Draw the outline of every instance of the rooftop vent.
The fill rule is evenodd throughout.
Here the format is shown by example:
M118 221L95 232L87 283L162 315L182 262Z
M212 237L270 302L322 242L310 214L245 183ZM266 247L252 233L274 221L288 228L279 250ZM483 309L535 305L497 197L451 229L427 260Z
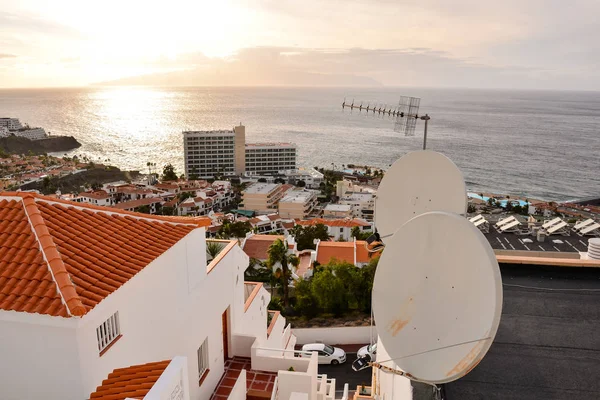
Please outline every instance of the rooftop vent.
M588 255L590 259L600 260L600 238L593 238L588 240Z

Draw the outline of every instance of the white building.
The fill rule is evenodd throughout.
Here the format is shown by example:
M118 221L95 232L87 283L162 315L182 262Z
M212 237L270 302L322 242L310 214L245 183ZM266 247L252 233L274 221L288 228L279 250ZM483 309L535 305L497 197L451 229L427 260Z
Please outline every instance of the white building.
M79 202L102 206L110 206L114 204L113 200L109 193L104 190L99 190L95 191L81 192L78 197L74 198L74 201Z
M351 205L352 209L352 216L365 219L369 221L373 221L373 217L375 200L375 195L371 193L365 192L346 192L343 197L339 198L339 204Z
M12 132L15 136L22 137L32 140L39 140L44 139L48 137L44 129L42 128L36 127L38 128L22 128L18 130L12 131Z
M257 143L255 144L246 144L245 151L245 171L251 174L264 175L274 175L284 170L296 170L297 149L295 144L289 143Z
M23 127L18 118L8 118L4 117L6 118L0 118L0 127L4 127L11 131L16 130L23 128Z
M373 227L372 223L362 219L357 218L353 219L329 219L315 218L313 219L296 221L297 224L305 226L321 224L325 225L327 227L329 236L335 241L342 239L346 241L352 240L351 232L353 228L357 227L362 232L373 231Z
M283 218L288 219L305 218L312 212L317 204L317 192L315 191L305 189L301 190L288 190L285 195L279 202L278 209L279 207L279 215Z
M323 217L328 218L352 218L352 206L347 204L328 204L323 210Z
M301 357L293 350L296 340L284 318L274 311L267 329L267 306L271 296L260 283L244 282L244 271L250 261L235 241L218 241L223 248L208 264L204 223L180 217L160 217L89 206L26 194L3 196L0 202L1 263L0 324L3 339L0 343L0 398L7 400L61 399L66 400L121 398L204 400L222 389L235 399L243 399L262 372L272 385L262 385L264 399L276 393L279 399L289 399L294 391L309 400L334 399L335 381L317 373L317 354ZM119 385L119 376L130 377L137 371L140 384L134 394L131 385ZM246 366L233 375L235 364Z
M0 126L0 137L6 137L10 136L10 132L9 132L8 128L4 127L5 126Z
M212 178L217 175L242 175L246 172L253 174L275 174L281 170L295 170L297 153L295 144L285 143L272 143L252 144L246 143L245 128L242 124L230 130L204 131L183 131L185 173L188 178L193 175L202 178Z

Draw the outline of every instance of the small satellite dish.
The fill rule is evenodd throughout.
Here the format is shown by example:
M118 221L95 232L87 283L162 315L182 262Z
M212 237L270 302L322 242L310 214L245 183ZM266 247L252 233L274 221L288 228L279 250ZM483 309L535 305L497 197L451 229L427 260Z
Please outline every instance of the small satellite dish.
M479 363L493 342L500 321L502 305L502 282L497 260L488 242L481 232L464 217L451 213L435 211L420 215L405 223L389 240L379 262L374 280L373 293L373 313L381 342L390 359L402 370L417 380L435 384L453 381L465 375Z
M412 218L426 212L433 211L446 211L458 214L466 214L467 206L466 186L461 172L455 164L447 157L434 151L425 150L411 152L399 159L388 169L378 189L374 212L375 225L382 240L385 244L398 228Z

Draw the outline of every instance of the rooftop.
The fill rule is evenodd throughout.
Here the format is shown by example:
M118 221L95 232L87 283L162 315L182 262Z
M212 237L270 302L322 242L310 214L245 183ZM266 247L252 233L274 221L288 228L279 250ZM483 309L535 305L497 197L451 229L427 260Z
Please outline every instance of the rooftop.
M317 262L323 265L329 263L332 259L336 259L340 261L344 261L352 264L359 263L368 263L371 259L376 257L380 253L370 253L367 249L367 243L364 241L335 242L321 241L318 246L317 251Z
M269 183L255 183L250 186L244 190L245 195L246 194L268 194L275 190L281 186L281 184Z
M242 248L247 255L252 258L255 258L259 260L266 260L268 257L268 250L271 245L278 239L285 240L285 237L282 235L265 235L255 234L246 239Z
M298 203L302 204L316 197L316 193L312 191L302 190L289 190L285 195L280 201L280 203Z
M600 369L600 341L598 337L600 324L600 268L555 268L519 265L513 267L501 264L503 287L503 310L497 335L489 351L478 366L466 376L456 381L444 385L448 399L472 400L477 399L600 399L600 382L597 378L597 373Z
M97 389L90 396L90 400L124 400L127 398L134 398L141 399L147 394L170 363L170 359L165 361L155 362L123 368L113 370Z
M308 220L299 220L295 222L299 225L311 225L322 224L327 226L336 227L353 227L357 226L360 227L371 226L370 223L362 219L357 218L351 219L331 219L315 218Z
M146 205L150 205L156 203L161 203L165 201L162 197L149 197L148 198L144 198L136 200L121 202L111 207L118 209L131 209Z
M200 225L193 220L179 217L159 217L59 200L26 193L1 193L0 198L0 287L0 309L67 317L84 315L96 305L189 233Z
M340 212L347 212L351 210L351 206L346 204L328 204L324 209L325 211Z
M246 147L254 148L255 147L263 147L267 148L280 147L296 147L296 144L287 142L265 142L263 143L245 143Z
M587 242L588 238L581 237L574 233L569 236L553 235L545 238L544 242L538 242L536 236L525 235L521 236L514 233L498 233L492 226L489 233L484 233L493 249L498 250L517 250L532 251L555 252L568 252L572 253L583 252L587 252Z
M365 192L346 192L342 197L340 200L351 200L366 201L371 200L374 196L374 194Z

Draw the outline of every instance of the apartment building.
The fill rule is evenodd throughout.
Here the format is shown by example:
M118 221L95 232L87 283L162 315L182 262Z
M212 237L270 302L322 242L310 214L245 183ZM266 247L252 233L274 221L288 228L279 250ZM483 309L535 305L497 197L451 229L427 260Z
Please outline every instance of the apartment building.
M4 127L9 130L12 131L17 130L23 128L23 126L20 122L18 118L11 118L3 117L5 118L0 118L0 127Z
M254 183L243 191L242 196L243 207L239 209L254 211L258 213L267 214L277 212L277 207L279 202L290 187L289 185L285 185L272 183Z
M335 398L335 381L317 373L317 354L301 354L293 350L296 342L290 326L279 313L266 310L271 296L261 283L243 282L249 260L236 241L213 241L221 246L219 253L208 263L205 230L208 220L145 215L120 210L58 200L26 193L0 193L0 233L4 239L0 251L0 275L3 289L0 293L0 330L5 340L0 341L0 398L7 400L59 399L63 400L133 398L148 400L166 399L201 400L241 399L251 395L261 398L289 398L292 392L304 393L307 400L331 400Z
M212 178L218 175L230 176L235 175L241 175L247 172L255 174L274 174L282 170L295 170L297 153L295 145L290 143L268 143L254 144L246 143L245 126L239 125L230 130L206 131L183 131L185 173L187 177L194 176L202 178Z
M317 196L318 192L304 189L287 191L285 195L279 202L279 214L281 218L292 219L297 219L306 218L314 209L317 204Z
M246 144L245 151L245 172L258 175L272 175L277 174L281 171L286 170L294 170L297 168L296 163L297 152L296 145L291 143L259 143L255 144Z
M353 240L352 239L351 233L353 228L358 227L361 232L374 231L372 223L362 219L357 218L351 219L331 219L315 218L313 219L295 221L299 225L307 226L311 225L322 224L327 227L329 236L336 241L341 239L347 241Z
M347 204L328 204L323 210L323 217L328 218L352 218L352 207Z
M368 221L373 221L375 201L375 195L371 193L365 192L346 192L343 197L339 198L339 204L350 205L352 210L352 216L355 217L364 219Z

